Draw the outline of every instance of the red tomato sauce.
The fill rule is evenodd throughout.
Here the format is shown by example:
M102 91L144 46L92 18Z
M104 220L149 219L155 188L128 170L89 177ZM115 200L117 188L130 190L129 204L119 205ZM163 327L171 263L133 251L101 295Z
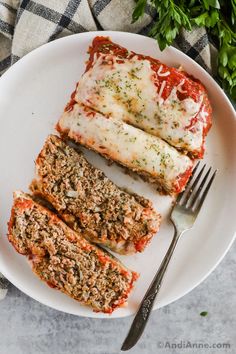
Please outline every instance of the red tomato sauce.
M177 180L175 184L175 188L174 192L177 194L181 192L186 185L192 173L192 167L191 167L188 169L183 173L179 175Z
M120 62L124 62L121 60L127 58L129 59L135 56L140 60L148 60L154 73L153 78L154 82L157 87L157 91L158 93L164 80L166 82L161 96L165 101L168 98L174 87L181 86L181 92L177 90L177 96L179 100L183 100L189 98L193 99L195 102L199 102L201 96L203 96L203 100L200 112L203 108L209 114L207 115L203 130L203 141L212 124L211 118L212 112L211 106L207 96L205 88L200 81L182 70L177 69L173 67L169 67L158 60L154 58L140 54L137 54L124 48L119 45L114 43L107 37L99 36L94 38L92 45L89 49L90 58L87 64L86 71L88 71L93 65L94 55L96 54L98 57L102 54L111 54L121 59ZM197 114L192 121L189 127L185 129L193 129L194 125L201 119L202 121L201 114ZM169 76L158 76L158 70L161 69L161 73L170 72ZM202 158L202 154L198 154L194 157Z

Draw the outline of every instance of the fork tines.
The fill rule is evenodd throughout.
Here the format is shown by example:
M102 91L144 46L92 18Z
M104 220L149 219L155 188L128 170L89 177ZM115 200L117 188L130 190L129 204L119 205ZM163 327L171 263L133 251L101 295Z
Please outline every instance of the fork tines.
M176 204L180 205L184 207L189 210L198 212L202 205L211 186L216 174L217 170L215 170L209 180L209 177L212 167L209 167L207 171L201 181L201 178L206 167L206 164L203 165L199 172L198 172L200 163L199 161L193 170L192 174L184 191L177 197ZM195 174L196 176L194 180ZM198 174L196 175L197 171Z

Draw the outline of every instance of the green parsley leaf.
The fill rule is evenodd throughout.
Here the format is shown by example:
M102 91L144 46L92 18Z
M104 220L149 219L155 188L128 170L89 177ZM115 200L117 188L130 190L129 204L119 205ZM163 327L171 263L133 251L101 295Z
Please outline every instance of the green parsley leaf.
M144 14L145 8L148 2L156 11L156 20L152 28L148 34L157 40L161 50L172 44L174 40L182 28L191 31L193 25L200 27L206 27L209 35L215 41L219 51L218 62L218 78L221 82L223 88L230 94L232 99L236 100L236 0L148 0L137 0L133 15L133 22L137 21Z
M136 22L140 16L141 17L144 13L145 8L147 1L148 0L138 0L134 11L133 10L132 19L132 23Z

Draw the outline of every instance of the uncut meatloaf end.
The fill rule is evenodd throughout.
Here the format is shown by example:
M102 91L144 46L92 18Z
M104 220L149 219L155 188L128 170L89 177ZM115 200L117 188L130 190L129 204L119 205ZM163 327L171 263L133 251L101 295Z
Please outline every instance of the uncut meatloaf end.
M52 212L36 202L28 195L22 192L14 192L14 201L8 226L8 238L18 253L27 256L30 261L33 270L36 275L50 286L57 289L83 304L91 306L95 312L111 313L117 308L123 305L126 301L129 294L138 275L125 267L115 258L96 246L91 244L80 234L72 230Z
M84 155L66 144L61 139L54 135L50 135L47 139L36 161L36 165L37 179L33 181L30 187L34 195L40 195L50 202L57 211L60 216L69 226L80 233L87 239L92 242L109 248L116 252L123 254L129 254L143 251L145 247L159 228L161 216L155 211L150 201L135 194L131 194L119 188L110 180L106 177L102 171L94 167L85 159Z
M90 57L87 63L86 71L79 80L73 98L75 102L80 102L101 113L135 126L166 141L177 149L188 154L192 158L203 158L205 147L205 140L212 123L212 109L206 89L201 82L184 71L167 65L154 58L128 50L113 42L109 37L97 36L93 40L89 50Z

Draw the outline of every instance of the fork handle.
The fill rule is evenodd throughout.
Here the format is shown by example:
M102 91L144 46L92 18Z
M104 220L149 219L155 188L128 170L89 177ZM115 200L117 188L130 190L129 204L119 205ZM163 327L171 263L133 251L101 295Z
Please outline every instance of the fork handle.
M137 342L141 336L144 330L150 315L152 309L154 304L155 299L160 289L162 282L163 278L169 263L178 241L182 233L175 228L175 233L171 243L165 256L159 268L148 289L141 303L138 311L134 319L128 334L122 346L121 350L128 350L134 346Z

